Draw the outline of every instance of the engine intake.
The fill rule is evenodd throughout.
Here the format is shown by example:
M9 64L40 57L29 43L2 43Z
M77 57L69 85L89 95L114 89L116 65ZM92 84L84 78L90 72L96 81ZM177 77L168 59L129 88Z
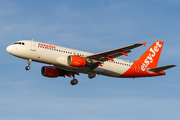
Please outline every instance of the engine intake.
M68 55L67 62L69 66L80 67L84 67L86 64L87 63L85 58L79 57L80 56L71 55L69 57Z
M43 66L41 70L41 74L46 77L55 78L57 78L59 75L60 74L59 69L51 66Z

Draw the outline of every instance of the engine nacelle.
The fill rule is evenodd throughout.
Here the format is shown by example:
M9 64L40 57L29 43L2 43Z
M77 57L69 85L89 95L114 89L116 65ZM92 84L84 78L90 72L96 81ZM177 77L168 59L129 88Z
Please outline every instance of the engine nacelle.
M71 55L69 57L68 55L67 61L68 65L76 67L84 67L86 64L87 63L85 58L79 57L80 56Z
M43 66L41 70L41 74L46 77L55 78L57 78L58 77L60 72L59 73L59 69L51 66Z

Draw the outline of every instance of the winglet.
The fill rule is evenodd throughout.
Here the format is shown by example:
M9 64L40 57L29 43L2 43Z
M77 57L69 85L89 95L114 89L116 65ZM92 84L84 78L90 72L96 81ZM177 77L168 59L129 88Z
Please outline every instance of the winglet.
M146 43L148 42L144 42L144 43L141 44L145 46L146 46Z

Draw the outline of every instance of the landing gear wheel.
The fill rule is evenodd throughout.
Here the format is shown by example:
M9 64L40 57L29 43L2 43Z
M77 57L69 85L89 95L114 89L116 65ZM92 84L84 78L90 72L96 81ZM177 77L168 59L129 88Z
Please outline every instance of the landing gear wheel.
M24 69L29 70L30 70L30 66L32 59L28 59L27 62L28 60L28 66Z
M77 79L73 79L72 81L71 79L71 85L75 85L79 82L78 81Z
M30 68L30 66L28 66L24 69L29 70Z
M88 77L91 79L95 77L96 77L96 73L92 72L90 72L89 74L88 72Z

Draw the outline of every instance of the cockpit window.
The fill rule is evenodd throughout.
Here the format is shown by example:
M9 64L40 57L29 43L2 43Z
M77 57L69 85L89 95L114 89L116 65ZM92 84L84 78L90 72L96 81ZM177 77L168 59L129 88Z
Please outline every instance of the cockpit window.
M25 45L25 43L23 42L17 42L13 44Z

